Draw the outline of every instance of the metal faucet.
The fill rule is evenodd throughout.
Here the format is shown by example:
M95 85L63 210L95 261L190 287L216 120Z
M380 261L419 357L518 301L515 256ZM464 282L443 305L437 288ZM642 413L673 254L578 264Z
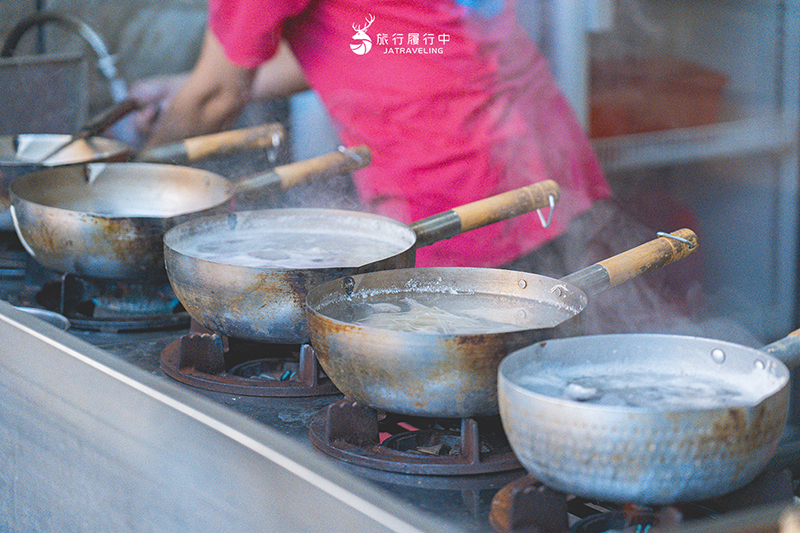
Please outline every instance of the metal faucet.
M11 57L18 43L23 35L28 29L52 22L79 34L93 49L98 58L97 65L104 76L109 82L110 94L114 102L121 102L129 96L126 82L120 77L116 68L116 58L109 51L100 35L86 23L72 16L51 12L43 11L34 14L21 20L11 31L6 38L0 51L0 57Z

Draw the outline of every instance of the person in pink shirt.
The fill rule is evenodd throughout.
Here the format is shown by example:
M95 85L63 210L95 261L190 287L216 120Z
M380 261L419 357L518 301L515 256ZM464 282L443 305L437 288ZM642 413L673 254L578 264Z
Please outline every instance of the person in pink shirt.
M512 0L209 0L207 32L198 61L189 74L160 81L155 92L140 98L168 104L155 121L152 107L139 114L152 145L228 128L250 100L283 96L312 87L323 102L343 145L367 145L373 154L371 165L354 173L353 180L362 208L407 223L486 197L546 179L554 179L562 189L551 226L544 229L535 213L504 221L418 249L416 266L500 267L558 278L654 238L656 230L670 231L693 224L653 228L632 218L614 199L590 143L556 85L545 60L518 22ZM657 331L698 333L691 317L702 305L696 253L693 261L685 260L595 296L581 315L586 333L615 333Z
M251 98L284 95L309 85L320 95L344 145L368 145L373 155L371 165L352 176L361 202L367 210L408 223L466 203L546 179L554 179L563 190L551 226L545 230L534 213L469 232L418 250L416 266L462 266L495 267L511 264L559 236L574 217L587 211L596 201L610 197L610 190L589 142L554 81L545 60L518 23L512 2L479 0L475 6L464 0L387 1L347 0L210 0L206 40L195 68L159 120L148 142L153 144L222 129Z

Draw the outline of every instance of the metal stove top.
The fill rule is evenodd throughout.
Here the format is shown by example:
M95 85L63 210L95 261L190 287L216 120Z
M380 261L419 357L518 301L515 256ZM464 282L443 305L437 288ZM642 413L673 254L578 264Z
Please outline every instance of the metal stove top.
M525 475L524 471L462 476L433 476L387 473L348 464L319 452L309 439L309 426L316 413L343 397L338 393L315 397L255 397L208 391L180 383L165 374L159 365L162 350L188 332L187 328L115 333L73 330L65 333L0 303L0 401L0 455L0 527L0 531L75 531L121 529L130 531L179 530L251 530L255 523L260 530L311 531L434 531L493 532L489 514L497 492ZM770 469L800 473L800 431L791 425ZM32 299L37 283L14 276L0 279L0 298L14 305L36 305ZM255 496L259 501L245 504L241 499ZM242 517L243 507L254 509ZM333 516L322 515L322 510L333 511Z
M94 419L107 412L118 418L130 418L138 414L136 405L103 405L105 384L93 384L90 391L80 392L93 369L100 368L118 384L126 385L120 398L127 399L133 390L156 388L156 397L174 409L177 401L179 410L204 411L210 404L223 409L212 413L207 423L213 427L230 423L225 417L244 415L247 431L276 433L301 461L297 469L312 468L320 478L312 481L313 488L304 487L300 496L311 509L303 512L315 514L314 508L326 505L318 491L335 494L334 518L314 517L308 530L338 530L329 522L345 520L342 531L369 531L376 523L378 531L492 531L488 517L492 497L502 486L523 475L523 471L456 478L449 476L418 476L386 473L350 466L317 450L309 437L309 422L320 410L343 397L340 393L314 397L260 397L221 393L185 385L166 375L160 365L162 350L189 332L188 327L145 331L108 332L72 329L65 333L0 303L0 336L10 332L21 337L12 345L0 346L0 376L52 373L54 382L40 383L32 376L24 385L0 378L0 417L12 416L7 410L13 410L19 424L11 427L11 450L0 429L0 459L6 452L13 455L22 441L28 451L42 447L39 454L23 453L41 473L61 469L58 461L67 461L34 436L26 436L28 407L41 414L42 410L31 406L29 396L46 395L38 401L52 405L45 419L30 423L49 440L74 440L74 449L94 446L81 439L93 440L81 432L96 433L100 448L93 454L103 456L107 440L115 442L119 437L94 428ZM38 506L53 507L47 512L63 531L79 531L93 520L93 507L87 505L81 518L72 517L66 506L81 506L69 499L57 504L55 495L61 492L54 486L32 500L22 497L28 488L6 482L0 477L0 511L0 516L13 517L8 525L0 518L0 531L45 530L54 523L28 515L39 513ZM0 279L0 298L14 305L38 307L35 296L39 287L54 276L30 266L24 278L14 275ZM77 459L73 468L81 479L88 476L86 491L97 492L97 486L109 483L114 472L85 473L99 458ZM134 493L148 493L141 486L148 483L148 473L124 472ZM163 428L159 421L148 419L146 425L131 429L133 436L142 431L144 441ZM76 427L43 430L50 418L74 419ZM306 531L292 516L280 518L286 531ZM102 518L112 523L130 518L127 510L117 510L118 517ZM250 442L251 447L269 447L268 456L276 446L272 441ZM77 361L78 367L70 376L57 377ZM166 497L153 492L154 505L160 505ZM292 504L285 500L286 514L297 515ZM356 515L354 526L346 527L349 512ZM229 451L221 450L225 462L230 462ZM174 523L175 517L166 518L159 511L167 524ZM2 508L16 500L16 509ZM174 445L179 451L183 445L179 438ZM260 461L254 461L251 467L257 472ZM182 514L180 503L175 506L176 515ZM26 336L18 330L32 327ZM79 399L64 399L75 392ZM145 530L149 528L125 527L129 530ZM205 450L214 444L201 443Z
M314 447L309 436L309 426L314 416L330 404L344 397L340 394L300 398L261 397L226 394L178 384L193 394L204 397L244 415L286 436L303 451L354 474L368 486L384 491L412 506L415 512L428 513L444 521L456 531L475 532L492 532L489 516L491 501L497 491L510 482L524 475L522 469L504 473L462 477L410 475L383 472L364 467L352 466L327 456ZM118 357L150 373L158 379L174 383L160 368L160 352L170 343L186 334L188 330L115 334L73 331L73 335Z

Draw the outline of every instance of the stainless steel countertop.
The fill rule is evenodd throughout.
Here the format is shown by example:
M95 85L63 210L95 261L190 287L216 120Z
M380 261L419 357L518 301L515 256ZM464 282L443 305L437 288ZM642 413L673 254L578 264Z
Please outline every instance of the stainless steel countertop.
M0 301L0 474L0 531L344 531L450 531L492 533L489 516L493 496L504 486L525 473L521 471L477 476L425 476L381 473L367 468L350 466L315 449L308 436L309 418L342 395L301 398L267 398L225 394L191 387L170 378L160 368L161 350L189 329L128 333L64 332ZM797 476L800 460L800 431L791 425L770 468L791 468ZM0 280L0 297L16 305L33 305L31 289L18 280Z
M488 515L493 494L523 472L454 479L396 474L377 480L369 469L350 467L314 448L308 437L307 419L340 395L311 398L263 398L229 395L196 389L167 377L159 367L160 350L186 331L113 334L76 331L64 332L0 301L0 420L0 455L3 466L0 476L0 530L21 531L154 531L457 531L490 532Z

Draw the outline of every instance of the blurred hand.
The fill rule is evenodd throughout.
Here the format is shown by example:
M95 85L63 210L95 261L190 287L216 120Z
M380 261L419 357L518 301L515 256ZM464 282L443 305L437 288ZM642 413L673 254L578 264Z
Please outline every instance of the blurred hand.
M161 75L143 79L134 83L129 92L130 96L141 104L142 108L133 114L133 123L137 134L145 139L149 138L159 118L168 107L172 99L177 93L188 77L188 73Z

